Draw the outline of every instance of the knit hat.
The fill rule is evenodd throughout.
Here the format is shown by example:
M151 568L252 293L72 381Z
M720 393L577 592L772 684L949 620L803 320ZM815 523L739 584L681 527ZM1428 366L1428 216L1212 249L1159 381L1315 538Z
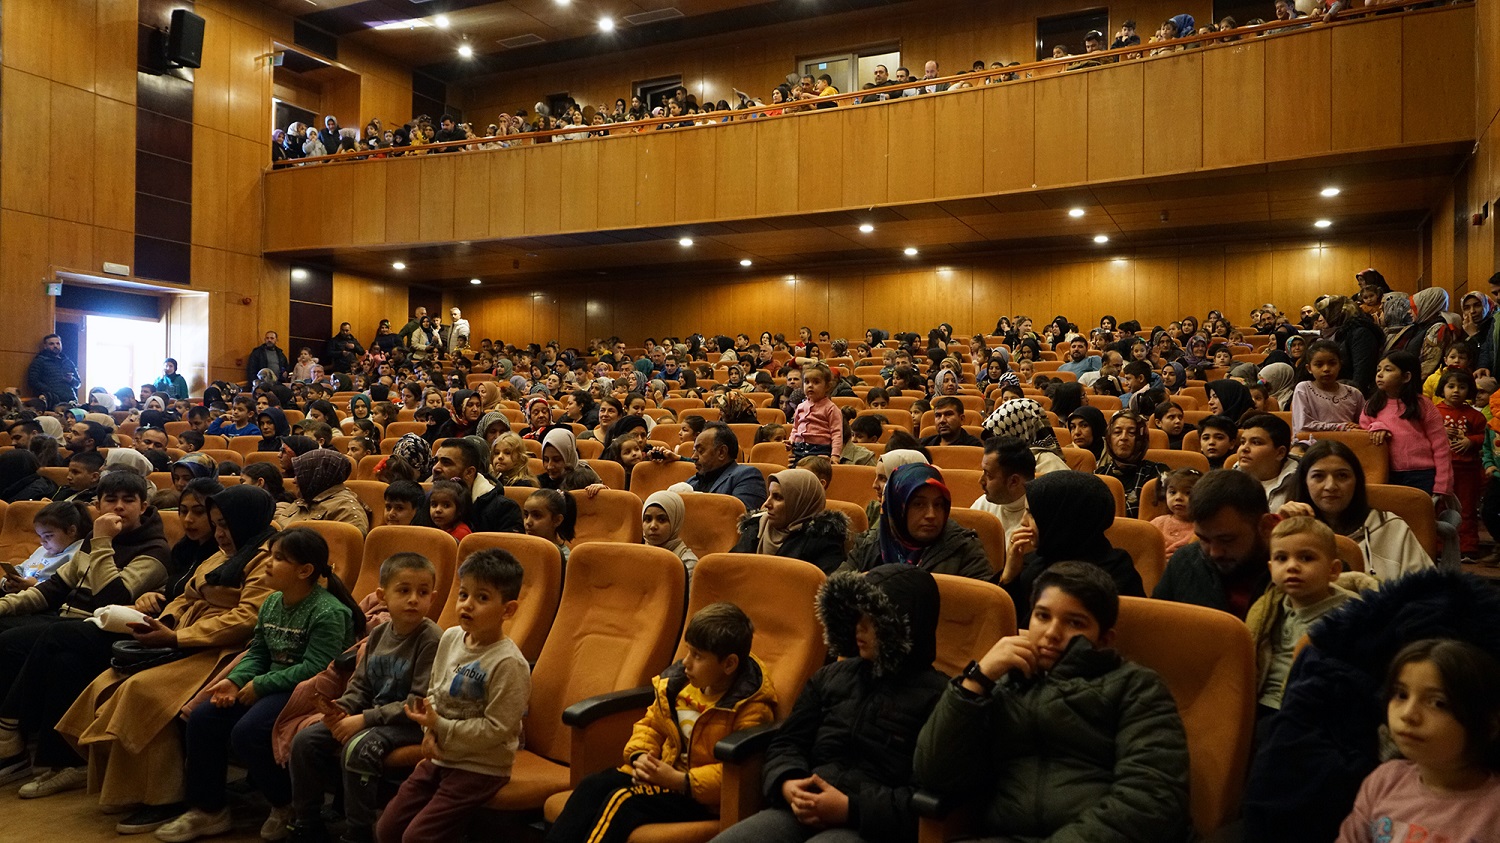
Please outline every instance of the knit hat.
M293 473L298 485L299 497L304 501L311 501L329 489L346 481L351 472L350 460L344 455L332 449L318 448L295 458L293 462Z

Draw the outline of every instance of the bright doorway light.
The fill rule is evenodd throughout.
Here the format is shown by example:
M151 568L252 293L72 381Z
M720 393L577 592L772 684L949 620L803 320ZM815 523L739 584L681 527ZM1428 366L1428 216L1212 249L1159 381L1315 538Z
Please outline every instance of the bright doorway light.
M166 356L166 335L164 322L95 315L87 315L85 327L86 363L85 388L103 387L112 393L126 386L136 391L141 384L154 382L161 373L162 363Z

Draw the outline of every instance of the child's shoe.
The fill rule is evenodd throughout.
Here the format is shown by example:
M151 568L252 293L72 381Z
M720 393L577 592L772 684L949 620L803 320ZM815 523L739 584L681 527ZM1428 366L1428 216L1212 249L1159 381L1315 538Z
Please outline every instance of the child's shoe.
M20 787L17 795L24 799L40 798L84 787L88 780L87 767L66 767L48 771Z
M268 816L260 830L260 837L267 841L278 841L285 840L289 835L294 814L292 806L287 805L280 807L272 807Z
M176 819L157 829L155 836L164 843L187 843L198 838L227 833L232 826L230 810L226 807L217 812L211 813L192 807Z
M33 765L29 754L23 746L19 751L5 755L0 755L0 785L5 785L31 776L33 772Z

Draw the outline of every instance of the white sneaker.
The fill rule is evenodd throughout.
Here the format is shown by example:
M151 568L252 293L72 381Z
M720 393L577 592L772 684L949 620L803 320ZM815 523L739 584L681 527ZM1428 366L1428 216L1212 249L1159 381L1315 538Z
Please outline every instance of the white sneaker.
M0 786L29 777L34 773L30 755L23 750L8 756L0 756Z
M196 808L192 808L171 822L157 829L155 833L156 838L166 843L186 843L201 837L227 833L231 827L231 816L227 807L215 813L208 813Z
M87 767L68 767L48 771L20 787L17 796L25 799L45 797L86 786L88 780Z
M263 840L270 841L281 841L288 837L290 830L289 825L294 817L293 808L289 805L282 807L273 807L260 830L260 835Z

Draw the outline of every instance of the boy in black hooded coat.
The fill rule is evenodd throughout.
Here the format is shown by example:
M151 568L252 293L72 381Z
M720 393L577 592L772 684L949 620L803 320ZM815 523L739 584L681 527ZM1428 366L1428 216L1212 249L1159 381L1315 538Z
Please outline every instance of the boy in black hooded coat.
M769 807L715 837L714 843L763 843L861 840L877 843L916 840L918 819L912 809L912 763L917 737L948 680L934 667L939 600L935 578L920 568L893 564L876 567L863 576L847 572L830 576L818 595L817 607L831 656L845 658L822 668L811 677L766 753L763 788Z

